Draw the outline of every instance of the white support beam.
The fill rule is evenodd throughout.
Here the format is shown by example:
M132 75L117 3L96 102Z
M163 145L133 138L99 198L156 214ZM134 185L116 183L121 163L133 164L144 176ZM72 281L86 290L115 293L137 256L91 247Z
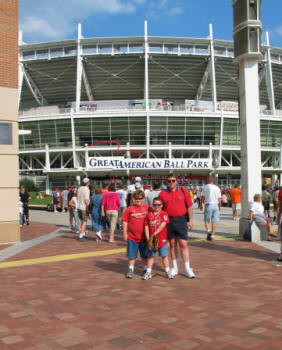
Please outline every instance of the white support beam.
M265 76L266 72L266 66L264 63L259 72L259 83L260 85L262 81Z
M144 96L146 107L146 156L148 160L150 157L150 121L149 100L149 83L148 79L149 79L148 65L149 53L148 55L149 50L148 45L148 38L147 21L145 21L144 24L144 46L145 50L144 54L145 62L145 73L144 92L145 96Z
M271 57L271 53L269 39L269 35L267 31L266 33L266 47L267 45L266 58L267 56L266 62L265 79L266 83L268 98L270 109L272 113L272 114L274 117L276 113L275 110L275 99L274 94L273 77L272 72Z
M45 167L43 163L35 156L33 154L33 159L38 162L39 165L41 165L42 169L45 169Z
M76 148L75 137L75 128L74 124L73 111L71 111L71 124L72 140L72 145L73 161L73 167L76 168L77 168L77 156L75 148Z
M18 58L18 109L20 105L20 104L22 88L24 76L23 70L22 57L22 53L19 49ZM19 31L19 45L23 44L22 43L22 33L23 32Z
M199 101L201 98L207 83L208 79L210 75L211 67L211 61L209 58L209 60L206 67L205 71L202 77L201 81L199 85L195 99L195 100Z
M216 112L217 108L217 97L216 84L215 65L214 47L213 42L213 31L212 24L209 24L209 29L210 49L210 63L211 61L210 70L210 80L211 84L212 98L213 102L214 112Z
M29 73L25 68L23 64L21 64L21 68L23 76L25 79L30 90L38 105L42 106L48 104L47 100L44 97L40 91L31 77Z
M221 111L221 116L220 133L220 139L219 156L219 162L217 166L220 167L221 167L222 153L223 138L224 122L224 115L222 109Z
M46 143L45 148L45 170L49 171L50 169L50 158L49 147Z
M89 81L87 75L85 71L85 66L84 68L83 62L81 62L82 66L82 77L83 81L87 96L89 101L94 101L94 98L91 87L89 83Z
M26 166L28 170L31 170L32 169L30 165L25 161L24 160L23 158L19 157L20 162L21 162Z
M80 109L81 93L82 72L83 71L82 60L81 51L82 53L81 47L81 43L80 41L82 36L81 35L81 23L78 23L78 29L77 48L77 65L76 84L76 112L78 113Z
M282 186L282 139L281 137L280 143L280 147L279 162L279 167L281 171L279 179L279 185Z

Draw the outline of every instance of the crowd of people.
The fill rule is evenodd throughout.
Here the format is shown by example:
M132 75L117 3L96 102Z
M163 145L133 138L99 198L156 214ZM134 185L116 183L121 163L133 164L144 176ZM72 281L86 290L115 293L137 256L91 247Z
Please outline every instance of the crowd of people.
M107 239L110 244L114 242L117 228L122 230L123 238L127 243L128 272L125 277L133 278L135 261L139 252L143 262L144 270L143 279L151 279L156 251L161 257L166 274L169 279L174 278L178 273L178 255L182 258L187 277L194 278L195 274L190 265L189 249L187 244L188 232L193 226L193 214L192 207L193 203L197 204L199 209L204 211L204 222L206 230L206 240L213 241L216 231L216 225L220 218L221 206L232 206L233 220L239 220L241 205L241 190L239 185L235 184L232 189L228 187L220 188L214 182L213 176L209 176L205 186L192 189L178 184L177 176L171 174L167 177L165 185L157 181L152 184L152 188L148 185L143 185L140 177L136 177L131 185L126 187L121 183L117 191L115 184L96 186L90 189L90 179L84 177L82 187L66 186L61 193L57 187L52 193L52 209L55 213L59 211L68 212L70 229L78 233L78 240L82 242L87 240L87 221L90 214L93 229L97 242ZM261 194L255 194L250 210L249 221L251 225L254 221L258 227L266 229L268 241L278 237L273 231L272 220L276 220L278 227L278 236L281 240L281 253L277 260L282 261L282 241L281 237L282 207L282 189L276 188L271 191L264 185ZM20 191L20 225L29 224L28 202L30 197L27 191L21 186ZM152 240L157 238L157 245L152 251ZM271 218L270 208L273 201L273 218ZM171 257L171 267L169 266L168 251Z

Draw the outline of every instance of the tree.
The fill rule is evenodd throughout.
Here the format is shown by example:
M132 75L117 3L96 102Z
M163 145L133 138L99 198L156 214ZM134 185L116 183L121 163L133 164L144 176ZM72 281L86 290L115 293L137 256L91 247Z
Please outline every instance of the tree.
M25 189L29 192L38 192L40 189L39 188L32 179L27 178L23 178L25 179L20 180L20 186L24 186Z

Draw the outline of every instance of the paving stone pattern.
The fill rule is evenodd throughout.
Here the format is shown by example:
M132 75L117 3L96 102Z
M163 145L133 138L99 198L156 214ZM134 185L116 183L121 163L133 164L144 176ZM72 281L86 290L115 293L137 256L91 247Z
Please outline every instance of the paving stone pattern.
M28 266L0 269L0 349L43 350L67 349L71 350L150 349L154 350L179 349L197 349L235 350L245 349L268 350L281 349L282 333L282 268L273 267L277 254L248 242L229 240L210 242L195 242L190 244L191 261L198 278L193 280L186 278L181 267L179 276L172 280L167 280L161 267L160 258L156 259L154 270L158 275L146 282L141 279L142 266L138 260L135 277L131 281L124 277L127 267L125 255L121 254ZM115 249L125 245L121 241L111 244L104 242L98 245L93 239L82 243L77 241L75 235L67 230L65 235L43 243L9 259L15 260L85 251ZM36 229L31 225L29 230Z

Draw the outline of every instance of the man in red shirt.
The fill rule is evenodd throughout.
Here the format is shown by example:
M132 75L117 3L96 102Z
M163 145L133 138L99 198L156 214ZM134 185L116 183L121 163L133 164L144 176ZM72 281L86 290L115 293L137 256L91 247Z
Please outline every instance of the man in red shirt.
M278 235L281 241L280 255L279 256L277 260L280 261L282 261L282 188L280 188L278 195L278 200L277 217L277 224L279 228L278 229Z
M129 278L133 278L134 272L134 267L137 256L139 251L143 262L144 272L145 274L147 267L146 265L147 261L146 262L147 255L146 257L147 246L145 240L144 226L145 219L147 215L149 207L148 205L144 204L145 198L145 193L142 191L135 191L132 196L134 201L134 205L127 207L122 216L122 221L123 237L124 241L127 241L127 245L128 271L126 277Z
M187 212L189 217L189 224L188 222L189 230L193 228L193 222L192 203L191 198L187 190L183 187L178 187L176 175L170 174L166 180L167 189L162 191L159 196L163 200L164 206L164 210L169 214L169 223L167 226L167 233L170 244L170 249L173 266L171 272L174 277L178 274L177 253L177 242L181 250L182 256L184 263L187 277L192 279L196 277L189 263L189 252L187 242L188 235L187 218Z

